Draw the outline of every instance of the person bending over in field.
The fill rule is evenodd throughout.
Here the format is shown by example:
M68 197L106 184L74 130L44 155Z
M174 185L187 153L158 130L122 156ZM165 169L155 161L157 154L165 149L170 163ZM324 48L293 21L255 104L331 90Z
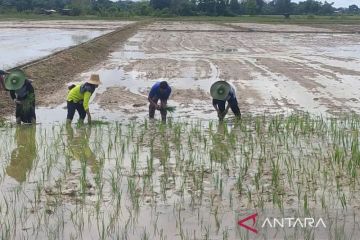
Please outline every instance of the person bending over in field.
M225 81L216 81L211 87L210 92L213 99L212 104L213 102L213 106L217 112L219 120L219 121L223 121L223 120L228 112L228 111L230 107L232 111L237 118L241 118L241 113L238 104L236 96L236 92L235 88L232 84ZM228 102L228 104L226 107L226 102Z
M91 96L100 84L100 79L98 74L92 74L89 80L82 84L74 85L69 87L70 90L67 96L67 124L70 124L72 121L76 110L79 115L79 123L83 123L86 116L88 117L88 123L91 124L91 115L89 109L89 101Z
M22 70L18 69L10 72L6 77L4 83L5 88L9 91L12 99L16 105L16 109L15 114L17 124L21 124L21 122L26 123L36 123L35 104L35 94L34 89L30 80L26 78L25 74Z
M167 108L167 101L170 95L172 90L171 88L166 81L161 81L163 82L158 82L153 85L148 96L148 101L150 102L149 107L149 119L153 119L155 114L155 110L160 110L162 120L165 124L166 120L167 112L166 106ZM160 104L158 104L159 99L160 100Z

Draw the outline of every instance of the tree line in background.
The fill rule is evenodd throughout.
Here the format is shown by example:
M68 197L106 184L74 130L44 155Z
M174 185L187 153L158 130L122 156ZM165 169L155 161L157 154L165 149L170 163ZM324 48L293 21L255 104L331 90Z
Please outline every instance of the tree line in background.
M297 3L291 2L291 0L274 0L270 1L258 0L161 0L139 1L134 2L130 1L119 1L115 2L108 0L0 0L0 13L18 12L41 13L47 10L55 10L60 11L67 10L68 15L94 15L114 17L145 16L227 16L250 15L287 15L291 14L300 15L304 14L311 15L330 15L338 13L353 14L360 14L360 8L356 5L351 5L347 8L338 8L332 7L334 3L322 2L314 0L308 0ZM45 13L52 13L48 11Z

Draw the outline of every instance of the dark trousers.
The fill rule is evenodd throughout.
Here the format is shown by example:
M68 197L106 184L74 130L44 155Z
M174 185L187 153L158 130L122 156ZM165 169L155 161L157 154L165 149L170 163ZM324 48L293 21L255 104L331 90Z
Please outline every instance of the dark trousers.
M77 103L70 101L68 101L67 104L67 119L72 120L73 120L74 114L75 116L75 111L77 111L81 120L84 120L86 116L86 112L83 106L83 103L81 102Z
M239 108L238 103L236 98L233 98L228 100L228 104L229 104L231 109L235 116L240 117L241 117L241 113ZM226 101L219 100L213 99L213 105L217 105L220 111L222 112L226 111L225 110Z
M154 105L150 103L149 108L149 118L152 119L153 119L155 114L156 106L154 106ZM167 111L166 109L162 109L160 110L162 121L166 121ZM152 100L156 105L159 100L159 98L153 97ZM161 103L165 103L168 101L165 99L160 99Z
M33 120L36 120L35 107L35 102L31 102L33 103L23 104L16 104L16 109L15 116L16 114L16 119L20 119L21 122L26 123L32 123Z

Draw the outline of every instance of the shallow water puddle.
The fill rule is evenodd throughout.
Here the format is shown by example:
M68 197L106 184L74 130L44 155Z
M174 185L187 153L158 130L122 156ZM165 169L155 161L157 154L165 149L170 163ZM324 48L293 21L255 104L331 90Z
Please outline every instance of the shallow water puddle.
M0 60L0 68L7 69L48 55L52 53L84 42L109 32L109 30L70 30L48 29L1 29L0 42L0 50L2 56Z

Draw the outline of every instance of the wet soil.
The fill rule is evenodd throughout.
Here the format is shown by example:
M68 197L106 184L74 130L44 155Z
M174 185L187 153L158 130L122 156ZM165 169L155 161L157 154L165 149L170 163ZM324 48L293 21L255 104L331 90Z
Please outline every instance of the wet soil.
M174 94L170 97L175 105L190 108L181 110L176 116L196 116L200 118L212 119L217 118L211 108L211 99L209 95L209 88L214 81L221 80L231 81L238 88L238 99L242 110L250 113L308 111L318 114L336 114L340 111L360 111L356 103L360 96L354 91L359 88L356 79L360 74L356 66L360 61L356 55L360 50L360 36L354 33L350 34L344 32L340 34L329 25L314 26L255 24L212 24L181 22L157 22L140 29L138 33L127 41L123 48L117 50L108 61L99 66L98 72L106 78L109 71L113 68L114 75L118 74L123 81L111 81L106 87L121 86L125 92L121 92L121 96L127 95L126 91L143 96L155 81L168 80L174 89L180 89L184 97ZM138 108L138 114L145 113L146 108ZM233 32L234 26L242 28L240 32Z

